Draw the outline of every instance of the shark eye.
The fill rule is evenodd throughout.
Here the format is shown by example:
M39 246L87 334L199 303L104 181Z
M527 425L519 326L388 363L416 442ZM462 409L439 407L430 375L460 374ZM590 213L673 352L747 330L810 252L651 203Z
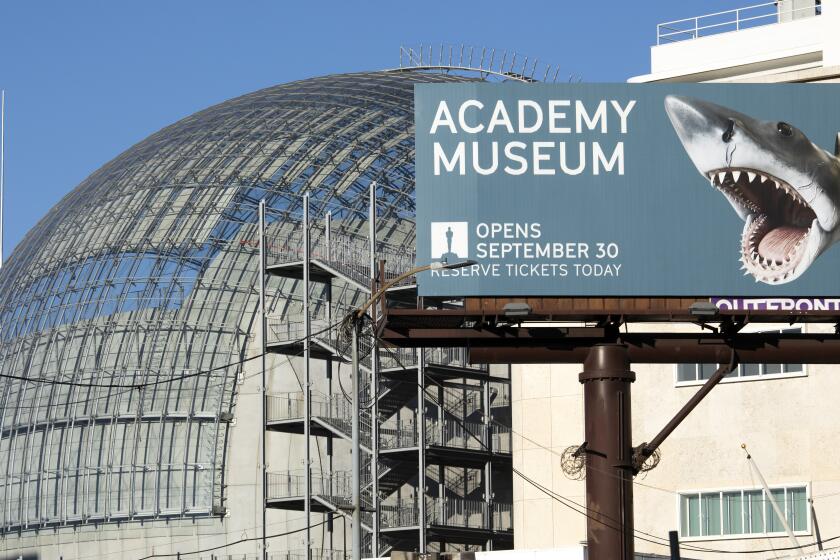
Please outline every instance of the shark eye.
M728 127L726 131L722 134L722 140L727 143L731 141L735 133L734 129L735 125L735 120L730 118L728 121Z
M783 136L788 137L792 136L793 132L793 128L788 124L780 121L777 125L777 130L779 134Z

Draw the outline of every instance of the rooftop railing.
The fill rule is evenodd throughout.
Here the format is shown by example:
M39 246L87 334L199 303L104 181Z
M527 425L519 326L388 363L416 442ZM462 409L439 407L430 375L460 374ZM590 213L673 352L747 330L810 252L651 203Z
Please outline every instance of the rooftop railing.
M779 23L821 15L821 0L782 0L775 2L768 2L745 7L657 24L657 45L679 42L717 34Z

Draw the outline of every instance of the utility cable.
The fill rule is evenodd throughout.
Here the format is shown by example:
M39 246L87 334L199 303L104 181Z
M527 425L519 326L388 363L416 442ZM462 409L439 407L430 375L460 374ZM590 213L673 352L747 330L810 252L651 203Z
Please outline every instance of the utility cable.
M622 531L619 524L618 527L605 523L603 519L596 519L589 514L586 506L557 494L529 478L514 467L512 471L521 478L550 497L576 512L613 530ZM814 542L796 547L777 548L766 550L740 551L733 551L714 549L685 543L681 543L682 548L696 552L704 552L724 554L739 554L776 553L782 551L797 550L818 545ZM660 546L666 546L670 539L648 533L634 528L635 532L664 542L659 542L637 535L633 535L636 539ZM454 419L468 435L487 451L492 451L479 437L472 433L462 420L453 415ZM444 406L435 398L426 393L426 397L439 406ZM392 352L392 356L404 371L408 370ZM840 535L831 538L822 540L822 544L840 539ZM445 388L442 384L433 379L429 378L432 383L440 387ZM573 504L583 509L579 511L569 504ZM610 518L602 513L597 514L610 520Z
M115 388L136 390L208 374L217 371L243 364L261 357L266 353L263 351L253 356L205 370L198 371L164 379L129 385L118 383L86 383L43 378L28 378L23 376L8 374L0 374L0 378L4 378L32 383L41 383L49 385L60 385L93 388ZM291 345L298 344L340 325L341 320L333 324L302 338L285 343Z
M240 539L236 541L222 545L194 551L163 554L153 554L141 558L138 560L147 560L155 558L166 558L179 557L210 552L239 544L258 540L262 540L263 536ZM298 533L327 524L329 520L327 520L298 529L267 536L264 538L268 539L292 535Z

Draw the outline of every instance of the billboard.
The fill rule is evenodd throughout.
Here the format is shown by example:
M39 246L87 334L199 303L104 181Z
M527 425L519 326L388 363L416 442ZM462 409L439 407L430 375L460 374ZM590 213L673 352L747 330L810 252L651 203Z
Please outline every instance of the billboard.
M577 84L464 83L415 85L417 242L417 263L474 261L472 266L427 271L417 277L421 296L576 296L777 297L840 296L840 85Z

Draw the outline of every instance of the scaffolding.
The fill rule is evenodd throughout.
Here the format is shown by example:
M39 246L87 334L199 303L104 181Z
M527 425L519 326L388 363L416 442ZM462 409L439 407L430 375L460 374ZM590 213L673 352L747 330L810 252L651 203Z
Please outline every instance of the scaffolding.
M427 551L489 550L512 547L510 381L508 367L495 371L484 365L472 365L464 348L397 349L381 347L372 331L359 337L359 422L363 472L360 482L362 544L363 556L381 556L393 549ZM310 219L306 195L302 219L294 221L287 216L263 219L260 234L266 276L300 280L297 294L284 294L282 310L268 310L263 292L265 353L302 357L305 367L302 391L264 394L266 441L269 446L272 432L298 434L304 438L326 438L331 460L317 473L307 455L301 470L265 473L265 507L305 512L307 527L319 521L311 516L326 515L329 529L338 515L351 523L353 507L353 479L349 470L337 466L331 457L338 445L349 446L352 438L353 406L341 378L341 365L350 362L350 351L333 326L381 286L416 265L414 252L379 239L392 223L378 223L376 182L369 185L368 235L345 235L328 211L321 219ZM411 278L388 289L386 300L390 306L439 306L453 303L417 298L416 279ZM322 379L312 373L316 370L325 372ZM322 362L324 367L312 368L312 362ZM349 555L346 545L337 555Z

